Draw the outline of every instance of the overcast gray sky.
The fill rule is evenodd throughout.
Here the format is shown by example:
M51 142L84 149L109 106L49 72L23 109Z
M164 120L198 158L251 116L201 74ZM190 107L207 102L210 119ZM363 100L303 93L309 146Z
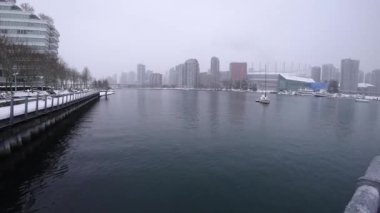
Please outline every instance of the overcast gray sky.
M320 65L324 63L332 63L339 66L340 59L348 57L361 60L361 69L367 72L380 67L380 0L374 0L178 0L116 0L110 1L85 0L18 0L18 3L26 2L33 5L37 13L43 12L53 17L60 34L60 55L71 65L79 69L88 66L96 77L106 76L125 71L136 70L136 63L144 63L148 69L163 73L173 66L183 62L189 58L198 58L202 71L208 71L211 56L220 57L222 70L228 70L228 64L233 61L253 62L256 67L259 63L280 64L284 62L298 64Z

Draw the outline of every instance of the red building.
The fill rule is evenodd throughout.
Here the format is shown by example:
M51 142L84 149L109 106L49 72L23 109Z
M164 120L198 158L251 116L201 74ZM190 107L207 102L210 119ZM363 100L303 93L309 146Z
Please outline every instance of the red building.
M247 63L238 63L234 62L236 63L230 63L231 80L234 81L239 81L247 79Z

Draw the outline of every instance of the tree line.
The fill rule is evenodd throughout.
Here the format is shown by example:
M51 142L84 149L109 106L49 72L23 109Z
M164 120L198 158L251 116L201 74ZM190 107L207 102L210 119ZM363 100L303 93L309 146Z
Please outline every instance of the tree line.
M2 75L5 80L2 84L3 88L5 85L5 90L9 90L16 85L20 86L33 88L38 87L42 87L56 89L82 89L91 87L102 88L108 88L108 82L104 81L96 81L92 78L90 70L86 67L80 72L76 69L71 67L62 59L53 54L45 53L40 53L25 45L12 42L3 36L4 37L0 37L0 70L2 70Z

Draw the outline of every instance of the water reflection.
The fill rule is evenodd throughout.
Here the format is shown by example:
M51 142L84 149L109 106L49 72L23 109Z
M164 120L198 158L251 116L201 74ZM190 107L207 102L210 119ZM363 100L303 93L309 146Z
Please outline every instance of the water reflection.
M48 184L56 179L61 177L69 170L69 166L65 161L64 157L70 146L68 142L70 135L74 134L78 130L78 126L82 121L88 110L90 110L96 102L93 102L69 114L68 111L53 115L55 116L48 118L40 124L33 127L27 128L23 126L24 130L17 134L11 141L22 142L22 147L12 144L12 151L11 155L0 159L0 212L29 212L37 210L31 209L35 202L35 196L46 188ZM8 131L14 133L15 129ZM5 137L3 133L2 137Z

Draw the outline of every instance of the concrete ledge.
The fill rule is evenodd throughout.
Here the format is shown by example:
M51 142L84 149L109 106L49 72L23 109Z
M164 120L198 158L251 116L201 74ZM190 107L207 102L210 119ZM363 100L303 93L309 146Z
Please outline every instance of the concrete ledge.
M358 183L358 187L353 196L351 200L345 209L345 213L378 213L380 204L380 197L379 193L380 189L380 156L378 156L373 159L368 168L364 176L359 179Z

